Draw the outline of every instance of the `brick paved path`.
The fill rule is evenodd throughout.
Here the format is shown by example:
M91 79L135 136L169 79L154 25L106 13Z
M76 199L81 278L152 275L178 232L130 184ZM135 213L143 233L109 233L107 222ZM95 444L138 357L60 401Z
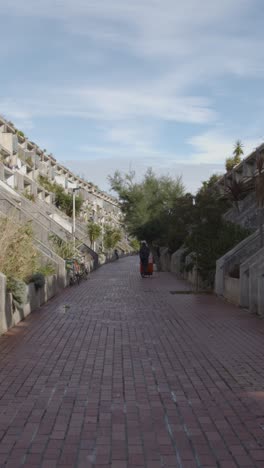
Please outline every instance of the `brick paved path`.
M67 290L0 339L0 467L22 467L141 468L179 467L264 468L264 322L211 296L185 294L171 295L170 290L187 289L186 285L168 274L157 274L156 278L142 280L138 275L136 259L128 258L104 267L92 275L90 280Z

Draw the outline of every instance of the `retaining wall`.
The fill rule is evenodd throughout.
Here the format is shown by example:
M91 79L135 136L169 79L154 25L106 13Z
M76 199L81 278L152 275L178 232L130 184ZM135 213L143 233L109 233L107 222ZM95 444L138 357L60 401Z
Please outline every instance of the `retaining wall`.
M35 285L31 282L27 287L28 302L20 307L14 306L11 293L6 290L6 277L0 272L0 334L2 334L17 324L31 313L58 293L62 289L61 284L61 279L55 274L45 278L45 285L36 291ZM64 284L66 284L65 280Z

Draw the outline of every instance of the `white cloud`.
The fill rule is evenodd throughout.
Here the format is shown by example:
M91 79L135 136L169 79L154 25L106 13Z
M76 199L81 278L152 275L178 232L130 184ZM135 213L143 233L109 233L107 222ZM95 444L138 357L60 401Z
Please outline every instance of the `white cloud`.
M222 60L226 56L239 61L241 57L254 58L247 53L251 51L256 58L261 49L260 42L255 40L258 36L258 30L253 28L249 18L248 13L257 2L256 0L224 0L217 2L210 0L151 0L74 0L38 0L37 8L35 0L25 0L21 2L14 0L0 0L1 12L15 16L46 18L58 21L71 33L85 35L96 41L100 46L113 47L132 52L140 56L158 57L160 59L176 58L183 59L195 58L197 54L209 58L214 55ZM238 53L237 57L234 52Z
M71 86L50 84L39 81L34 87L30 82L28 88L21 83L17 95L10 93L0 95L0 110L24 128L31 127L37 117L55 118L68 117L73 120L86 119L103 128L97 145L80 142L81 149L89 157L104 155L107 159L124 157L127 161L134 158L144 166L152 161L167 170L178 161L184 161L184 155L179 152L156 150L162 146L160 127L168 122L200 125L216 123L221 117L214 108L214 100L204 96L209 86L212 95L219 93L219 80L233 77L240 78L261 77L264 73L264 53L262 28L253 28L249 13L258 0L224 0L220 2L209 0L97 0L38 0L37 5L35 0L0 0L1 13L13 16L23 16L23 22L28 20L29 28L33 17L35 22L45 19L45 24L59 23L58 36L62 30L61 44L66 37L68 43L73 43L73 49L62 49L61 61L68 60ZM189 149L188 156L190 163L222 163L232 153L234 141L227 134L216 129L201 133L189 139ZM90 64L79 81L79 71L74 60L79 57L82 62L86 61ZM246 139L245 154L256 145L255 139ZM116 57L114 62L108 61L109 51L121 56L120 62ZM47 48L51 46L48 28L43 40L47 41ZM203 85L204 93L195 91L199 85ZM60 76L61 83L65 83L65 76ZM53 84L56 78L51 74ZM128 63L129 72L125 72Z
M229 137L216 131L209 131L202 134L193 137L189 139L188 143L192 146L193 150L191 153L192 155L192 162L197 163L224 164L226 158L232 156L233 151L235 142L233 137ZM261 140L256 138L257 139L247 139L243 140L243 148L245 157L248 154L261 143Z
M116 120L146 118L191 123L204 123L212 121L215 117L215 113L210 107L210 100L197 96L177 96L165 91L158 93L155 87L147 89L134 89L129 83L122 89L118 89L114 86L104 87L93 86L64 88L46 88L30 89L30 96L19 96L14 99L10 98L0 99L0 108L9 110L9 115L16 115L18 111L32 116L61 116L78 117L86 119L103 120Z
M140 180L148 168L152 167L155 172L159 175L169 175L173 177L181 176L186 190L195 193L201 185L201 182L208 179L214 173L222 173L224 169L223 165L211 164L192 164L192 166L183 163L179 163L175 160L166 165L166 161L162 157L154 159L151 157L147 157L140 159L131 157L126 159L114 155L111 159L103 157L90 159L86 161L76 159L63 161L63 163L74 171L78 171L79 174L90 179L92 174L93 182L97 184L104 190L109 191L110 187L107 181L107 177L114 174L117 169L123 172L128 172L130 169L135 170L137 179Z

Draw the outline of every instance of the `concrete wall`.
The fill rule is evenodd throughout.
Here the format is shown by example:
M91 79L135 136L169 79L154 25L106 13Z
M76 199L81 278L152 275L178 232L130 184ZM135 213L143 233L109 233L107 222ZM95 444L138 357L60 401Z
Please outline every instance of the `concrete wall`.
M0 272L0 334L2 334L25 318L32 312L37 309L43 304L56 295L61 288L56 274L45 278L45 286L37 290L32 282L27 287L28 302L20 307L14 306L11 293L6 291L6 277Z
M6 278L1 272L0 275L0 334L2 334L6 329L6 321L5 317L6 305Z
M182 271L181 273L182 261L181 263L182 256L184 253L186 249L183 247L182 247L172 254L171 259L171 271L172 273L176 273L177 275L181 275Z
M238 244L232 249L219 259L217 260L216 265L215 286L215 290L216 294L224 296L224 279L232 267L237 264L239 265L243 263L248 258L259 250L260 246L260 239L259 232L257 231Z
M72 233L72 224L70 223L65 219L61 216L56 213L52 213L50 216L53 220L67 231L67 232Z
M263 302L262 297L263 293L262 284L262 280L264 273L264 265L263 258L260 256L258 260L254 264L250 265L249 272L249 308L250 312L256 314L261 315L263 314L263 310L261 306L262 302ZM260 291L259 289L260 286Z
M0 132L0 142L3 147L12 154L13 154L13 148L16 147L16 143L14 137L15 136L11 133Z
M168 248L162 247L160 250L160 260L159 258L160 263L161 271L170 271L171 269L171 255Z
M232 278L228 276L225 276L224 280L225 292L225 298L230 302L236 305L239 305L240 301L240 280L236 278Z
M243 307L249 307L250 299L250 289L249 291L250 276L255 275L254 268L251 268L258 262L262 260L262 264L264 265L264 247L259 250L254 254L246 259L240 266L240 282L241 286L240 291L240 305ZM257 277L253 280L257 282Z

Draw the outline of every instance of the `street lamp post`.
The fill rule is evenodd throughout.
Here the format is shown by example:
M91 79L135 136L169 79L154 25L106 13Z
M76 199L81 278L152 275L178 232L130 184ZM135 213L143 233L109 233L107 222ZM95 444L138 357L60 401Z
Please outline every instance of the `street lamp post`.
M76 198L76 191L80 190L79 189L79 187L75 187L77 188L73 188L73 220L72 229L73 241L74 251L75 249L75 240L76 222L76 208L75 204Z

